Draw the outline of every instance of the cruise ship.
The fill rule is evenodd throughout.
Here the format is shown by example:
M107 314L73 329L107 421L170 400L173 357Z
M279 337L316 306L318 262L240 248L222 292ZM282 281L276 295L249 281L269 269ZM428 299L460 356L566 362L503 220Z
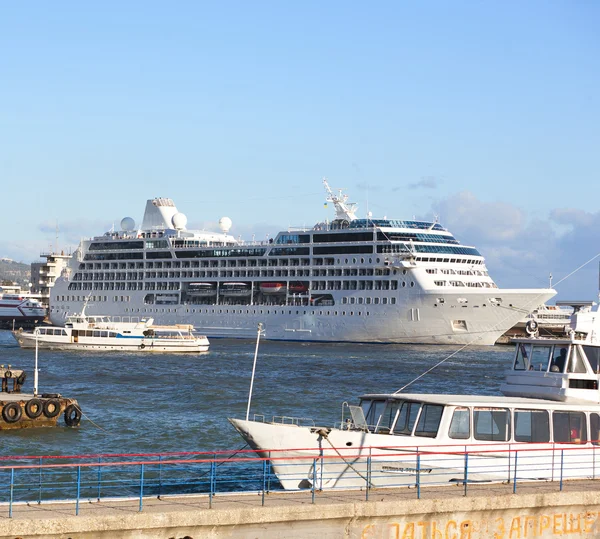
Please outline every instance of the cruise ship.
M187 219L169 198L148 199L141 227L128 216L121 221L121 228L81 242L51 291L49 318L55 324L64 324L68 316L81 311L86 301L88 314L116 315L134 320L150 316L159 324L190 324L209 337L246 338L256 335L257 325L262 322L266 339L293 341L387 343L470 344L491 345L526 314L555 295L554 289L499 289L488 273L483 256L474 247L462 245L450 232L435 221L358 218L355 206L341 190L334 192L323 179L328 201L335 207L335 218L310 227L290 228L263 242L238 240L229 233L233 222L227 217L220 218L218 232L187 230Z

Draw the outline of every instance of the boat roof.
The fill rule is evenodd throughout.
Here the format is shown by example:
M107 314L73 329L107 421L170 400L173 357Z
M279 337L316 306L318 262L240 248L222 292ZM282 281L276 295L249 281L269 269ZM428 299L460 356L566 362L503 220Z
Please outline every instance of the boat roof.
M434 404L458 406L474 406L515 407L523 406L526 407L538 407L548 409L556 409L567 408L570 410L585 410L596 409L600 410L600 404L595 404L588 401L581 401L580 403L555 401L534 398L482 395L431 394L409 393L394 393L390 394L366 394L361 396L361 399L372 400L406 400L423 402L429 404Z

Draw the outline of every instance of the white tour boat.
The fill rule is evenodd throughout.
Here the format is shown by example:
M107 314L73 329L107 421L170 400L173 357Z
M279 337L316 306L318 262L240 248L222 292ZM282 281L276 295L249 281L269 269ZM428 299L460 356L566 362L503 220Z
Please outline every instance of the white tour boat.
M33 298L18 294L12 294L6 293L0 295L0 323L9 324L13 324L17 326L21 323L39 323L43 321L46 315L46 310L38 300Z
M554 289L499 289L489 274L483 257L475 247L462 245L450 232L435 221L405 220L356 216L356 205L347 202L347 195L334 194L325 180L327 199L335 208L335 218L309 227L288 228L266 241L245 241L230 234L231 220L225 216L219 220L221 232L187 230L187 219L169 198L148 199L141 226L128 216L121 221L121 230L83 240L51 290L49 318L53 324L63 325L69 313L80 312L86 297L91 296L90 314L152 317L160 324L190 324L209 337L249 338L260 321L265 327L265 337L270 340L391 343L476 344L491 345L526 314L555 295Z
M531 336L516 340L516 355L501 387L502 396L394 393L363 395L358 406L343 405L340 425L323 427L314 422L284 418L265 421L262 415L252 420L230 419L233 426L260 456L271 459L272 468L284 489L405 486L492 481L551 480L600 477L600 313L587 310L573 313L569 333L557 338Z
M184 324L164 326L155 325L152 318L138 320L131 318L115 320L107 316L86 315L84 308L81 314L69 316L64 327L50 326L39 326L29 333L21 330L13 332L14 337L22 348L41 348L63 350L106 350L145 352L208 352L209 342L206 336L194 335L193 326Z

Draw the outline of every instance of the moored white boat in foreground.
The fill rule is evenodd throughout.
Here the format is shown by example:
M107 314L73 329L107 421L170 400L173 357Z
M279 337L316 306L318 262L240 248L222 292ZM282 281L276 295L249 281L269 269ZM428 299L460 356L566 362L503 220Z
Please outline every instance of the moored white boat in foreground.
M144 352L206 352L209 348L208 337L195 335L191 325L184 324L164 326L154 325L152 318L137 320L114 320L106 316L87 316L84 309L81 314L68 317L65 327L47 326L36 327L32 332L14 331L13 335L22 348L35 348L36 344L41 348L64 350L110 350Z
M343 405L341 424L330 426L288 418L268 421L229 419L247 442L263 457L271 459L272 469L285 489L380 487L484 481L551 480L600 476L600 319L597 312L576 312L571 319L569 334L559 338L517 338L516 355L501 387L502 396L396 393L363 395L358 406Z

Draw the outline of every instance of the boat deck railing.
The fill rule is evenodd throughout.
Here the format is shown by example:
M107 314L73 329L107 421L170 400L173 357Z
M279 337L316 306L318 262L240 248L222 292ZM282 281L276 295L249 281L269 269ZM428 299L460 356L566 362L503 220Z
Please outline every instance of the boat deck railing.
M296 493L315 503L316 492L321 499L341 491L353 491L367 502L375 490L378 499L385 495L387 489L401 489L408 497L421 498L429 487L460 488L460 495L468 496L472 488L476 491L484 482L499 485L515 494L522 487L562 491L568 480L599 480L600 446L589 444L557 447L553 444L537 444L534 450L522 444L501 450L491 445L468 449L464 446L394 447L330 447L324 440L321 450L299 448L294 450L262 450L260 457L257 451L246 449L234 451L80 455L76 456L6 456L0 458L0 515L4 506L8 517L12 517L14 504L40 504L64 501L73 502L75 514L79 514L80 503L107 500L134 500L142 512L145 501L166 496L194 495L204 497L208 508L212 508L220 496L248 493L258 494L261 505L267 505L269 494L282 493L281 481L293 480ZM278 477L272 472L274 466L278 471Z

